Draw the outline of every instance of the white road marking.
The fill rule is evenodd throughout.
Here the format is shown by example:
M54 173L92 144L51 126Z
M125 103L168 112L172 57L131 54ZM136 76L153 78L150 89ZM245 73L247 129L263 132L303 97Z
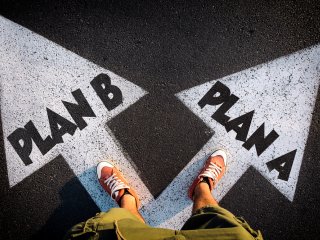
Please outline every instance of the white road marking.
M320 79L320 45L310 48L234 74L217 80L212 81L181 92L176 95L182 102L211 128L216 132L213 136L193 158L157 199L146 205L143 211L156 213L149 218L155 225L165 228L180 229L189 217L192 209L192 202L187 196L187 190L212 151L217 148L225 148L228 152L228 165L227 172L218 185L214 192L215 197L219 202L251 165L255 168L283 194L291 201L293 200L305 146L308 136L309 128ZM237 134L232 130L228 132L224 127L210 116L222 105L200 107L198 103L214 84L219 81L227 86L233 94L239 97L238 101L226 114L233 119L245 113L255 110L248 136L252 135L261 124L265 122L265 136L274 128L280 136L259 156L254 145L249 151L242 146L243 142L235 139ZM265 163L296 149L297 150L288 181L278 179L278 172L274 170L270 172Z
M106 122L124 110L144 96L147 92L125 79L103 68L98 66L33 32L0 16L0 53L1 59L0 63L1 95L1 110L9 183L12 187L59 155L63 156L97 205L104 210L116 204L105 194L96 179L95 166L100 160L111 159L124 173L143 198L141 203L146 203L153 199L149 191L139 177L129 160L124 154L109 128L106 126ZM50 109L72 122L74 122L69 113L63 105L62 101L77 103L70 92L80 89L97 117L84 117L87 126L81 130L77 129L73 136L66 133L63 137L64 143L57 144L50 151L43 155L33 142L30 157L34 163L26 166L8 140L7 137L18 128L23 128L27 122L32 121L43 138L51 134L46 108ZM120 88L124 102L109 112L89 82L101 73L109 75L111 79L111 84Z
M179 93L176 96L192 111L210 127L215 133L212 139L212 149L216 147L223 147L228 151L230 156L228 170L215 192L218 199L222 198L252 164L263 176L291 201L293 200L308 133L320 79L320 45L313 47L243 71L197 86ZM232 130L227 132L225 127L216 121L212 116L221 105L205 105L202 109L198 103L204 96L218 81L228 87L233 94L240 98L225 114L231 117L229 121L253 110L254 113L247 140L254 133L261 124L265 123L265 136L274 129L280 136L259 156L254 145L249 151L242 146L244 141L236 140L236 132ZM266 163L296 149L297 150L288 180L280 179L277 169L269 170Z

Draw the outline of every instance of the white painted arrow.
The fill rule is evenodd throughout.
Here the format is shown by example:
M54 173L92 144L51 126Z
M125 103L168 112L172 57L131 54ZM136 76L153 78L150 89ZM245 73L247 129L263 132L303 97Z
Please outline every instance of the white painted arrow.
M278 59L274 61L251 68L217 80L211 81L179 93L177 97L212 129L215 131L212 148L222 145L228 152L231 157L227 173L219 185L216 193L221 199L245 172L249 166L253 166L281 192L290 200L293 200L308 133L316 96L319 85L320 73L320 46L313 47ZM218 81L230 89L230 92L240 99L224 114L230 117L229 122L238 117L254 110L252 122L247 137L243 140L236 140L237 132L220 123L212 116L222 105L204 105L199 102ZM266 149L259 156L254 145L249 151L242 144L264 123L264 136L274 130L280 136ZM297 149L295 156L291 153L290 161L286 162L270 161ZM287 178L279 174L286 164L288 174ZM219 93L211 97L217 100Z
M146 94L144 90L125 79L107 70L96 65L27 29L12 22L0 16L0 52L1 106L1 110L9 183L11 187L15 185L60 154L65 158L71 168L99 207L105 210L114 204L104 193L96 179L95 167L98 161L110 159L121 169L142 197L142 203L147 202L153 197L143 183L108 128L105 123L133 104ZM62 101L77 103L71 93L79 88L97 117L84 117L87 126L81 130L77 128L73 135L63 134L63 143L56 144L47 154L42 154L34 143L30 156L32 163L26 166L6 137L11 134L18 128L23 128L31 119L43 139L51 134L46 107L72 122L73 120ZM112 84L122 91L123 102L114 109L108 110L93 88L89 83L101 73L109 75ZM113 98L112 94L108 97Z
M193 158L158 198L158 202L152 202L145 207L144 211L152 211L157 213L156 217L149 219L158 226L175 229L179 229L191 214L192 203L187 196L187 189L209 155L215 148L225 148L228 152L228 165L227 172L215 189L214 195L219 202L250 166L254 167L283 194L290 200L293 200L310 124L320 79L320 46L318 45L278 59L234 74L220 79L211 81L176 94L179 99L211 128L215 131L213 136ZM230 121L244 114L254 110L252 122L248 134L248 138L264 123L265 136L274 129L279 136L269 147L258 156L255 145L248 151L242 146L244 142L236 139L237 133L233 130L227 131L225 127L211 117L223 104L213 106L207 105L201 108L198 103L218 81L230 89L230 93L235 95L240 99L225 114L230 117ZM289 166L289 175L287 181L280 179L279 172L270 165L271 172L266 163L275 164L281 172L281 167ZM297 150L292 162L279 162L275 159L296 149ZM218 97L219 93L213 96ZM239 127L244 126L239 123Z

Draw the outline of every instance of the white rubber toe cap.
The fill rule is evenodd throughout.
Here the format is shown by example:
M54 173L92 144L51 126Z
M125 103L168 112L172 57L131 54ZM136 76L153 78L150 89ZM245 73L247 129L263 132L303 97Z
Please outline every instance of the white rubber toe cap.
M219 155L223 157L224 163L226 167L227 165L227 155L225 151L221 149L219 149L215 151L211 154L211 157L218 156L219 156Z
M101 176L101 170L102 172L103 167L109 167L113 168L114 167L111 163L104 161L102 162L100 162L97 166L97 175L99 180Z

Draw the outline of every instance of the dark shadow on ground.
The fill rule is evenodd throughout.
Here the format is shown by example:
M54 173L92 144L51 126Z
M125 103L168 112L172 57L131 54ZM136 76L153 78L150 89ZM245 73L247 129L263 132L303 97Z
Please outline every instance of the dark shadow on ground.
M46 223L31 239L62 239L65 234L72 226L89 218L93 216L101 210L96 206L79 181L75 176L68 182L63 186L59 192L60 200L60 204L58 207L49 218Z
M59 156L7 191L6 195L0 199L0 220L1 226L0 239L9 239L13 240L28 239L61 239L69 228L78 223L85 220L100 211L80 182L69 167L62 156Z

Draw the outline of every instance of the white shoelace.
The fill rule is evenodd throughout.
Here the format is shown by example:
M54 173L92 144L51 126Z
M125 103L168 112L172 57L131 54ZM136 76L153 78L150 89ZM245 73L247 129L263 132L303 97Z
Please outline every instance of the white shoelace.
M130 187L125 184L119 179L116 176L116 174L114 174L104 181L105 185L106 183L110 188L111 192L111 196L113 200L114 199L117 198L118 194L118 191L122 189L129 189Z
M211 162L206 170L200 175L198 176L201 177L207 177L212 179L215 180L222 171L222 168Z

